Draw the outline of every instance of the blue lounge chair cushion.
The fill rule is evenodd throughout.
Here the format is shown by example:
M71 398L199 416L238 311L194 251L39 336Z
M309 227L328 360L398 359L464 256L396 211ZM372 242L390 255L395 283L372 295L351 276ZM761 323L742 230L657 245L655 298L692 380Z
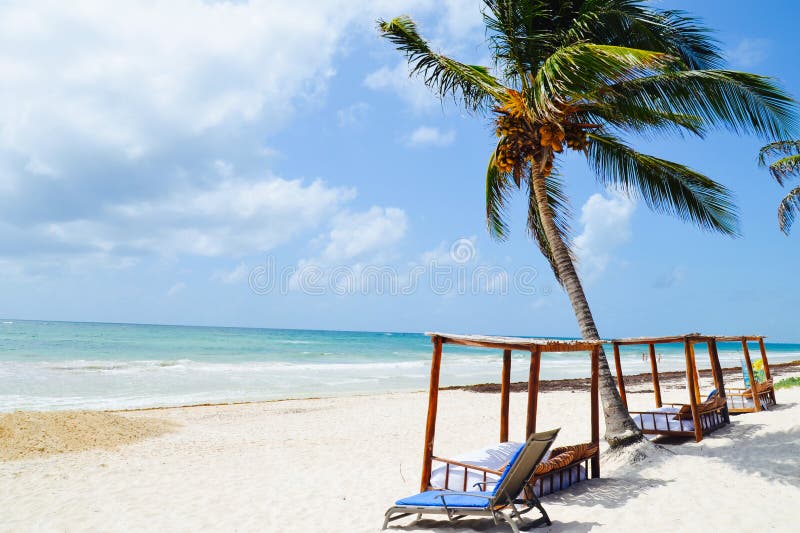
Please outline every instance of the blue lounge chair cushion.
M469 496L451 491L441 490L433 490L417 494L397 501L395 505L402 506L439 507L443 507L441 495L445 495L445 501L448 507L475 508L484 508L488 507L490 500L485 497L492 497L493 492L487 491L470 493L480 497Z

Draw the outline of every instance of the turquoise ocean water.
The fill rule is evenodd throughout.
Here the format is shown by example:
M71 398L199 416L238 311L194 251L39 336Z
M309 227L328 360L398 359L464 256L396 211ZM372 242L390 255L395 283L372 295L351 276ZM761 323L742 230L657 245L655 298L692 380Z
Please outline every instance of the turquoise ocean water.
M426 389L432 348L428 337L417 333L320 331L31 321L0 320L0 411L68 409L111 409L327 396ZM443 363L441 385L469 384L499 381L500 357L492 351L447 346ZM542 359L542 379L589 376L588 358L582 354L548 354ZM766 344L771 363L800 359L800 344ZM662 370L677 370L683 367L683 353L677 345L658 346ZM625 373L649 371L648 363L642 361L641 348L631 347L622 350ZM724 366L739 366L740 356L734 344L720 344L720 355ZM527 372L527 355L515 352L511 378L525 381ZM697 363L708 365L699 349Z

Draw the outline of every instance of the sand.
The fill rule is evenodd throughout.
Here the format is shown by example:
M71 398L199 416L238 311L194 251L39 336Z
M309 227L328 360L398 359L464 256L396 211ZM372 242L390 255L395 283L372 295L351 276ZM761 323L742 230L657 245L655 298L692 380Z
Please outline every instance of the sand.
M0 414L0 461L16 460L62 453L75 452L97 448L114 449L150 437L158 436L174 429L176 424L166 420L155 418L131 418L111 413L87 411L73 411L69 412L21 412Z
M0 462L0 531L172 531L373 532L380 530L384 510L397 498L417 492L427 396L424 392L141 411L98 415L124 418L136 427L155 418L172 425L171 430L109 449L104 447ZM715 531L794 530L800 515L800 388L777 391L779 405L770 411L736 416L733 424L698 443L668 444L665 456L635 467L604 462L601 477L543 499L555 524L548 531ZM497 442L499 396L461 391L441 392L435 452L445 456ZM539 428L563 427L558 443L586 442L589 436L589 398L586 392L555 391L542 394L539 410ZM511 401L511 439L523 438L525 394L513 393ZM415 526L404 520L395 531L472 531L427 520ZM630 392L631 408L651 406L652 394ZM509 531L508 527L473 521L466 523L482 531ZM682 401L686 391L668 389L665 400Z

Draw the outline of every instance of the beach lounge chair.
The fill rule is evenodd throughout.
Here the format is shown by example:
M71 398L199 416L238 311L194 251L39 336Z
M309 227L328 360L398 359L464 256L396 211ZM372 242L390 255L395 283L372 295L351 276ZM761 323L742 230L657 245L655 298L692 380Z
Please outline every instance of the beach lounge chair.
M549 518L536 495L527 486L537 466L546 455L558 433L559 429L549 431L533 433L512 457L502 475L496 482L475 483L483 491L463 492L444 490L430 490L397 501L394 506L386 511L383 529L387 529L389 522L417 513L419 519L424 514L433 514L446 515L451 522L467 516L482 516L493 519L495 523L506 522L515 533L519 533L521 524L525 529L551 523ZM524 522L521 516L534 508L538 509L542 516L534 521ZM494 484L494 489L488 490L490 484Z

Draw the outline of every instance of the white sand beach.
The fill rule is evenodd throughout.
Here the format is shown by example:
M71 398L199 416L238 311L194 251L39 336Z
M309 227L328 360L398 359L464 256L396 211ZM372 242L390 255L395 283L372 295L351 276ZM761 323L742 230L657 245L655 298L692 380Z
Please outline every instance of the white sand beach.
M0 462L0 531L195 531L378 532L385 510L394 500L418 491L427 394L423 393L397 394L151 410L117 413L127 419L162 419L175 424L172 431L111 449L107 440L89 450ZM777 391L779 405L768 412L735 416L732 424L698 443L669 444L667 457L636 466L613 466L603 457L601 477L543 499L553 521L550 531L724 531L793 530L800 515L800 388ZM456 391L441 392L435 451L446 456L497 442L499 395ZM539 412L539 428L563 427L557 443L568 444L589 440L589 408L587 392L543 392ZM417 525L407 519L392 526L395 531L460 531L465 529L426 519ZM511 406L511 439L522 439L525 394L514 393ZM631 408L651 406L651 395L629 392ZM486 520L466 522L472 528L482 531L509 531ZM666 388L665 398L681 402L686 392L680 388Z

